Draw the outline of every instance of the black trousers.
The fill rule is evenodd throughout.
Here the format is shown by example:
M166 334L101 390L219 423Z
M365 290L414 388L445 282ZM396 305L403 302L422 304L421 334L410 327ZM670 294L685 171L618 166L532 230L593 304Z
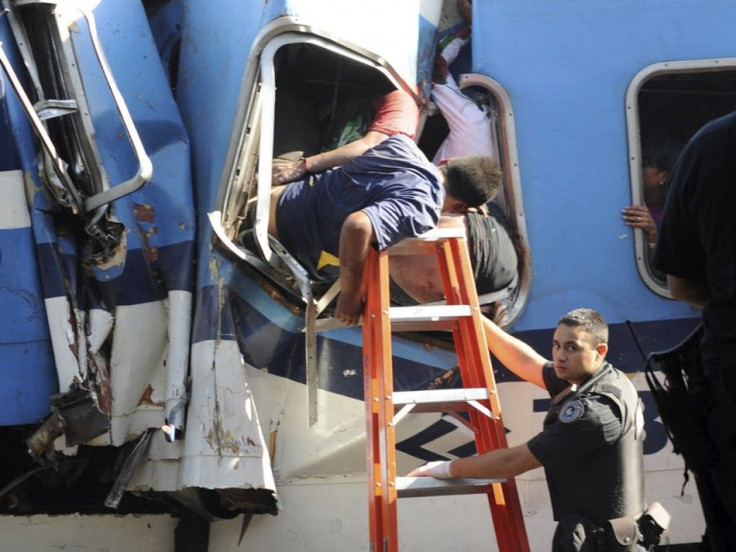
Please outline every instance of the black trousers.
M703 362L707 384L707 431L716 451L715 463L696 475L696 480L707 528L707 539L713 552L728 552L736 550L736 423L736 355Z

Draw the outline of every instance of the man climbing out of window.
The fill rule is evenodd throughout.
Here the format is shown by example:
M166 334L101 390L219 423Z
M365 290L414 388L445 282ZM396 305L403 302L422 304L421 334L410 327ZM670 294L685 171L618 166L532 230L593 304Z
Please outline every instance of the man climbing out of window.
M488 157L472 156L456 158L439 168L432 165L409 136L395 134L343 165L307 179L274 188L272 192L269 231L308 271L315 280L328 280L336 278L335 267L339 266L341 291L334 316L348 325L358 324L362 312L363 300L361 292L363 268L370 246L382 250L407 237L415 237L435 227L442 211L464 213L470 208L482 206L494 197L502 181L500 166Z
M329 145L337 148L298 161L274 166L273 183L277 184L303 178L309 173L315 173L347 163L392 136L399 135L414 138L419 116L418 108L413 98L406 92L397 90L379 97L373 104L375 114L366 127L356 129L352 121L342 121L345 117L339 117L347 130L339 127ZM511 294L517 282L517 255L499 209L490 216L474 213L464 217L449 217L443 214L444 226L465 224L478 293ZM437 301L444 297L442 282L436 262L431 259L415 259L415 263L392 258L393 296L400 304ZM338 261L336 257L323 254L314 268L321 273L321 279L329 279L329 265L337 266ZM467 40L463 40L461 44L453 44L447 48L453 52L450 62ZM489 121L485 121L485 132L490 138ZM466 98L474 110L479 111L471 99ZM361 111L357 120L366 119L366 114ZM473 136L469 135L464 141L472 140ZM474 129L469 129L469 133L475 135ZM315 271L307 267L313 275ZM499 168L499 185L501 179ZM489 145L485 150L491 150Z

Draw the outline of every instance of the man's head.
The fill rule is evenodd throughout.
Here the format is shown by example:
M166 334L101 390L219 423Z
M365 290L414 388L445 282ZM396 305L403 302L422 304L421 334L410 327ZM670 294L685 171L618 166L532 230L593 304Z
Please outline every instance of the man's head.
M552 345L552 354L555 371L557 376L573 384L580 384L600 367L604 361L608 348L608 327L602 316L597 312L591 309L582 308L571 311L560 319L554 334Z
M481 206L493 199L502 183L503 177L500 165L487 156L474 155L450 159L439 167L444 177L447 196L442 210L447 212L464 213L468 208Z

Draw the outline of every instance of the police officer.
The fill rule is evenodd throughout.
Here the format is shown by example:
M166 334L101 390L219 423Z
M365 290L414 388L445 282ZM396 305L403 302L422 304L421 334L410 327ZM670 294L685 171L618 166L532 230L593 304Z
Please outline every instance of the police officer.
M736 148L736 111L707 123L689 140L673 169L668 184L667 198L662 224L653 259L654 266L666 274L669 289L674 299L681 300L702 311L704 333L699 346L704 378L705 408L699 413L715 454L711 462L695 473L706 523L710 549L717 551L736 551L736 426L733 422L736 412L736 219L733 214L736 207L736 164L733 159ZM693 458L685 457L686 463L695 463Z
M509 478L537 467L544 466L555 519L558 523L553 542L553 552L584 551L641 551L636 521L644 511L643 490L643 418L640 400L628 377L606 361L608 334L607 324L600 314L590 309L577 309L561 318L553 335L551 363L528 345L506 333L491 321L484 318L484 327L489 348L499 361L522 378L547 390L552 398L552 406L544 422L543 431L524 444L470 457L430 463L411 472L409 476L492 478Z

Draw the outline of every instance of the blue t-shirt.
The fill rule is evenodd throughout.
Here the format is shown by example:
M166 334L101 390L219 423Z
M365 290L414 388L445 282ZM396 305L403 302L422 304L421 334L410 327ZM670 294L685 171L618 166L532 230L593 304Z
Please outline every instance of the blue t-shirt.
M370 219L376 239L374 246L381 251L407 237L414 237L436 227L445 195L437 168L430 163L412 140L402 135L396 135L388 138L352 161L315 177L288 185L279 198L276 220L280 243L310 272L313 278L323 280L334 279L338 274L339 237L343 223L352 212L363 211Z

